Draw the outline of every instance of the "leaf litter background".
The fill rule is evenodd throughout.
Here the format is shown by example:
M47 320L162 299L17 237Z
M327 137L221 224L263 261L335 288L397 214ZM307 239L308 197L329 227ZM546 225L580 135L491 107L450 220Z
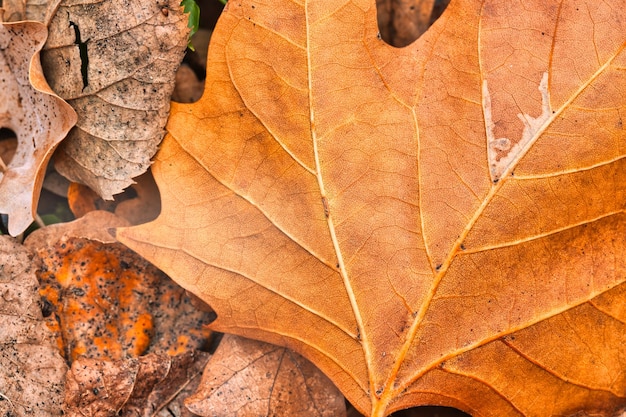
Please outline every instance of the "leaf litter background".
M603 300L599 300L599 302L595 304L600 308L604 307L605 308L611 309L611 303L609 299L603 306ZM132 377L126 382L126 386L133 385L133 381L132 383L133 378ZM439 410L435 410L432 412L436 413L440 413L443 411ZM98 387L90 386L89 389L92 390ZM615 311L612 312L618 315L619 315L619 311L615 312ZM120 372L119 376L125 374L124 372ZM381 32L384 32L383 27L381 27ZM140 397L135 397L138 398L140 399L145 397L138 396ZM132 371L130 374L126 373L127 376L128 375L132 375ZM393 39L392 36L390 39L394 40ZM94 197L94 201L97 200ZM135 365L131 365L131 369L133 366ZM154 377L157 379L160 377ZM123 404L126 401L122 401ZM94 203L97 204L102 204L100 203ZM139 369L137 368L132 368L135 369ZM402 41L398 41L399 43ZM139 375L137 374L135 373L135 375ZM131 389L132 391L132 386Z

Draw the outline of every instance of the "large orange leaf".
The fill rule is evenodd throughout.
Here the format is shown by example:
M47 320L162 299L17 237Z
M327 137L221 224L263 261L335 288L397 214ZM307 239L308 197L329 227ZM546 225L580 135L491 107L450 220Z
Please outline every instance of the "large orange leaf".
M626 403L626 285L624 156L626 141L622 120L626 99L626 8L592 0L453 0L441 18L417 42L401 50L388 46L377 35L374 0L288 2L230 1L210 45L206 93L196 105L174 105L167 136L153 169L164 201L161 216L150 224L119 231L118 236L212 306L219 315L214 328L287 346L304 354L329 375L353 404L366 414L382 416L401 408L422 404L450 405L478 416L544 416L572 414L579 410L609 414Z

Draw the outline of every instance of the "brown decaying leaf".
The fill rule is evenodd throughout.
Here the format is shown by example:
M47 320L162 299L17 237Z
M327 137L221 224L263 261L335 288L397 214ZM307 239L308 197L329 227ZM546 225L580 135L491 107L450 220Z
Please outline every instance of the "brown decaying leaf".
M172 96L172 100L181 103L191 103L200 99L203 89L203 81L199 81L193 70L187 65L182 65L177 72L176 77L176 86Z
M62 410L64 377L67 367L52 341L52 337L43 320L37 290L38 285L30 252L8 236L0 236L0 415L9 417L36 416L61 416Z
M180 0L141 0L131 3L110 0L85 2L69 0L62 1L49 26L50 35L42 54L42 62L51 87L77 110L79 121L55 155L55 168L73 181L88 185L108 200L132 183L133 178L145 172L150 165L150 161L163 137L175 75L186 48L188 35L187 16L179 5Z
M225 335L216 351L205 368L198 391L184 402L192 412L201 416L222 416L245 417L249 416L338 417L347 415L344 398L330 380L308 361L290 350L272 345L232 335Z
M83 356L100 359L115 360L138 356L151 351L164 351L173 355L200 348L208 342L210 331L204 326L212 320L212 314L195 309L185 291L174 283L166 276L136 254L118 243L107 243L81 238L63 236L57 240L36 238L28 242L40 258L41 266L37 273L41 285L40 292L48 312L47 320L51 329L55 330L60 348L69 363Z
M17 135L18 141L17 151L4 168L0 163L0 213L9 214L9 233L14 236L23 232L33 221L47 163L58 144L76 122L76 115L70 106L52 92L43 75L39 59L39 53L46 39L46 28L43 24L35 22L0 23L0 127L11 129Z
M123 194L117 195L113 201L105 201L96 193L88 187L84 185L76 183L71 183L68 189L67 198L70 209L75 217L79 218L90 212L97 211L105 211L113 212L119 217L128 220L131 224L135 225L147 222L156 218L159 214L161 205L158 189L150 172L148 172L134 179L137 181L129 187ZM135 196L129 196L130 191L134 192Z
M377 17L378 25L382 38L392 45L399 47L403 47L411 43L427 30L430 25L432 15L436 0L376 0L377 6Z
M103 211L95 211L87 213L82 217L73 221L65 223L52 224L36 230L27 237L25 244L34 252L54 246L58 241L72 237L83 238L94 240L104 243L113 243L117 241L109 232L110 228L129 226L131 225L128 221L109 212Z
M14 22L26 20L38 21L43 23L48 13L53 13L50 9L55 7L55 4L59 4L57 0L52 1L46 0L3 0L2 4L2 8L4 11L4 21L9 22Z
M164 202L159 219L146 225L118 231L118 237L212 306L219 315L213 328L294 348L323 370L362 413L379 417L396 410L422 404L449 405L478 416L568 416L579 410L610 415L625 404L626 302L625 135L621 116L626 110L626 9L591 0L454 1L428 31L408 48L392 48L378 38L374 0L263 3L246 0L229 3L211 39L205 95L194 105L174 105L164 141L153 170Z
M134 416L148 417L157 416L160 410L167 407L180 391L191 385L195 387L200 379L200 374L209 357L209 353L188 351L184 354L173 357L163 354L152 353L142 357L116 361L112 362L85 358L75 361L68 373L65 394L65 415L69 417L95 417Z

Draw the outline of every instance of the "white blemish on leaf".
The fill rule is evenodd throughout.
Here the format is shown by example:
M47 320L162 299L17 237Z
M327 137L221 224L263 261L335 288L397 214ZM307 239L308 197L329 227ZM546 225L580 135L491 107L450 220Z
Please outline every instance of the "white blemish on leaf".
M528 148L534 140L537 134L549 119L551 114L550 99L548 88L548 73L544 72L538 88L541 94L542 102L541 114L536 118L526 114L520 113L517 115L524 125L521 139L513 146L511 146L511 140L507 138L496 138L494 134L494 124L492 118L491 98L488 88L487 80L485 79L482 86L483 106L487 140L488 159L492 181L497 181L510 166L521 154L526 152Z

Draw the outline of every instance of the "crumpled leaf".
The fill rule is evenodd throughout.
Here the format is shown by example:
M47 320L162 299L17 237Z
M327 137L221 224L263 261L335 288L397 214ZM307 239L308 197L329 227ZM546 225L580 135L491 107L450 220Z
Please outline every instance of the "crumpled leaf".
M187 392L189 387L196 387L200 379L200 374L209 357L209 353L188 351L184 354L173 357L163 354L152 353L145 356L112 362L85 358L75 361L68 373L65 400L65 415L69 417L89 417L140 416L145 417L160 416L159 411L167 408L179 392ZM174 413L165 413L166 417Z
M608 416L625 405L626 309L626 221L625 136L622 119L626 104L626 9L591 0L453 1L430 29L408 48L392 48L378 38L374 0L261 3L251 1L229 2L212 37L205 94L195 105L173 105L168 131L153 169L164 203L160 217L150 224L117 231L120 238L214 308L218 316L212 328L290 347L308 358L327 374L361 412L377 417L415 405L434 404L456 407L476 416L570 416L579 411Z
M44 77L39 60L39 53L46 39L46 29L43 24L35 22L0 23L0 112L0 127L11 129L18 137L18 148L6 168L0 169L0 212L9 215L9 233L14 236L23 232L33 221L47 163L56 147L76 122L76 115L70 106L52 92Z
M132 178L144 173L150 165L150 161L163 137L176 72L186 48L188 35L187 18L177 0L140 0L131 4L112 0L83 2L68 0L61 3L50 23L50 34L42 55L42 62L52 89L69 102L79 115L78 123L55 154L55 168L72 181L86 184L107 200L133 182Z
M313 365L296 353L284 348L231 335L225 335L204 371L201 383L196 393L184 402L193 413L202 416L296 416L300 417L317 416L339 417L347 415L344 398L333 384Z
M37 290L38 285L32 261L32 256L28 250L7 236L0 236L0 415L17 417L28 416L61 416L62 410L64 377L67 367L52 341L52 337L43 320Z

